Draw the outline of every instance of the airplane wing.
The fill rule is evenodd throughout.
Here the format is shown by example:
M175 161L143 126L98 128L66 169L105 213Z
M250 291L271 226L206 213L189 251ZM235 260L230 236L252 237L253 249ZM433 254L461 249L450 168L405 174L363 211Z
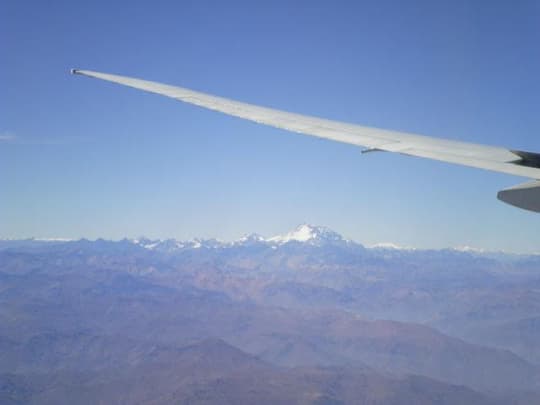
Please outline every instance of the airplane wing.
M535 180L498 192L498 198L505 202L527 210L540 212L540 154L503 148L449 140L350 124L268 108L237 101L179 87L128 77L85 70L72 69L71 73L97 78L169 97L188 103L266 125L304 134L365 147L367 151L385 151L426 158L530 178Z

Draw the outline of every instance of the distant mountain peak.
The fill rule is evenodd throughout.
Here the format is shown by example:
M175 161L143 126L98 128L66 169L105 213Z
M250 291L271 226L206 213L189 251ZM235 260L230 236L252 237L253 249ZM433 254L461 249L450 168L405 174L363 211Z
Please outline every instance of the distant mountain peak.
M474 253L481 253L479 254L486 253L485 249L473 247L471 246L464 245L462 246L458 246L453 248L453 250L461 252Z
M236 241L238 243L250 243L265 242L266 240L265 238L260 235L256 233L248 233L250 234L246 234Z
M391 242L380 242L382 243L377 243L369 246L369 248L383 250L395 250L412 251L417 250L416 248L412 247L399 245Z
M269 238L267 241L275 243L282 244L294 241L314 244L324 242L345 242L345 239L338 233L326 227L320 226L316 226L304 223L293 230L287 233Z

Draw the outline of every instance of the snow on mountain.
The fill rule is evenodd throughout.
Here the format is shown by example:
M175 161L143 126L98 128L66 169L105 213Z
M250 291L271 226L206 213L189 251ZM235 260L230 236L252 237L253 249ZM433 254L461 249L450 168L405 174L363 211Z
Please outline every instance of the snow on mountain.
M368 246L369 248L374 249L381 249L400 250L416 250L416 248L398 245L394 243L390 242L381 242L383 243L378 243L371 245Z
M294 241L312 244L320 244L326 242L347 242L341 235L328 228L320 226L315 226L307 224L302 224L295 229L285 234L272 237L267 239L267 242L279 244L283 244Z
M142 237L144 238L133 239L129 241L134 244L149 250L169 251L169 252L185 248L190 242L184 242L178 241L174 239L161 239L153 240Z
M262 249L267 248L275 250L286 246L295 247L288 244L301 246L305 245L322 248L327 247L346 246L350 248L364 248L362 244L343 238L340 234L324 226L316 226L304 223L289 232L267 238L255 233L247 234L237 240L226 242L215 239L202 239L198 238L186 241L180 241L172 238L166 239L151 239L144 237L133 239L124 239L119 242L132 244L148 250L163 253L172 253L194 249L209 249L247 248ZM404 255L423 254L427 252L436 252L448 254L467 254L480 257L501 260L522 260L530 256L536 260L540 257L540 253L514 253L502 251L491 251L466 245L443 249L424 249L400 245L390 242L384 242L365 246L374 254L400 254ZM23 240L13 239L14 240L0 238L0 249L3 249L24 244L28 245L33 244L37 246L46 243L63 244L94 243L85 239L75 240L60 238L32 238ZM114 242L98 239L94 242Z
M478 253L480 254L485 253L487 252L483 249L469 246L459 246L454 248L453 249L453 250L461 252L474 253Z
M224 242L214 239L194 239L190 241L178 241L174 239L168 239L164 240L160 239L154 240L142 237L137 239L132 239L131 242L146 249L170 252L183 249L216 248L239 246L250 246L258 244L266 244L272 247L279 246L291 242L295 242L306 243L312 245L321 245L329 243L350 243L339 234L326 227L303 224L293 230L284 234L274 236L269 238L265 238L255 233L247 234L233 242Z
M162 252L172 252L184 249L214 248L224 247L228 244L215 239L201 239L197 238L189 241L178 241L175 239L158 239L154 240L142 237L137 239L131 239L130 241L134 244L149 250L154 250Z
M273 249L277 249L289 243L297 243L321 247L342 244L362 246L344 238L338 233L324 226L317 226L304 223L289 232L267 238L255 233L247 234L232 242L226 242L215 239L202 239L198 238L187 241L179 241L175 239L149 239L144 237L128 240L132 243L149 250L171 253L186 249L213 249L239 247L247 247L266 246ZM406 254L420 253L426 250L400 245L390 242L371 244L367 248L374 251L402 253ZM490 252L483 249L467 246L461 246L447 249L450 252L467 253L486 257L496 255L511 255L505 252Z
M250 244L265 243L267 240L263 237L261 235L254 233L250 233L252 234L247 234L232 243L232 245L245 245Z

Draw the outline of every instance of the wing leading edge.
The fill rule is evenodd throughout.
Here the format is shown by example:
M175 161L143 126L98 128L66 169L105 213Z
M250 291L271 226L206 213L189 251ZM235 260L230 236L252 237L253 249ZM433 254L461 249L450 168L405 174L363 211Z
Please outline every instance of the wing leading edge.
M180 87L128 77L85 70L72 69L72 73L96 78L173 98L188 103L266 125L290 131L365 147L369 150L379 150L426 158L540 180L540 154L530 152L510 150L503 148L449 140L350 124L263 107L216 96ZM498 199L524 209L540 212L540 181L527 183L499 192Z

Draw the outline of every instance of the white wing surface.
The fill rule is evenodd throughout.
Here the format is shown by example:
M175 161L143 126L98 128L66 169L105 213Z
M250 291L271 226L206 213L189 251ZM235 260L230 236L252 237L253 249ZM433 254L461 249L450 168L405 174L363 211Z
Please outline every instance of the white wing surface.
M73 69L71 73L97 78L173 98L177 100L270 126L304 134L365 147L369 150L379 150L432 159L534 179L540 179L540 154L529 152L511 150L504 148L455 141L344 123L259 106L215 96L180 87L128 77L91 71ZM498 195L499 199L525 209L540 212L540 182L525 183L521 188L513 188L501 191ZM515 193L519 193L519 198L515 198Z

